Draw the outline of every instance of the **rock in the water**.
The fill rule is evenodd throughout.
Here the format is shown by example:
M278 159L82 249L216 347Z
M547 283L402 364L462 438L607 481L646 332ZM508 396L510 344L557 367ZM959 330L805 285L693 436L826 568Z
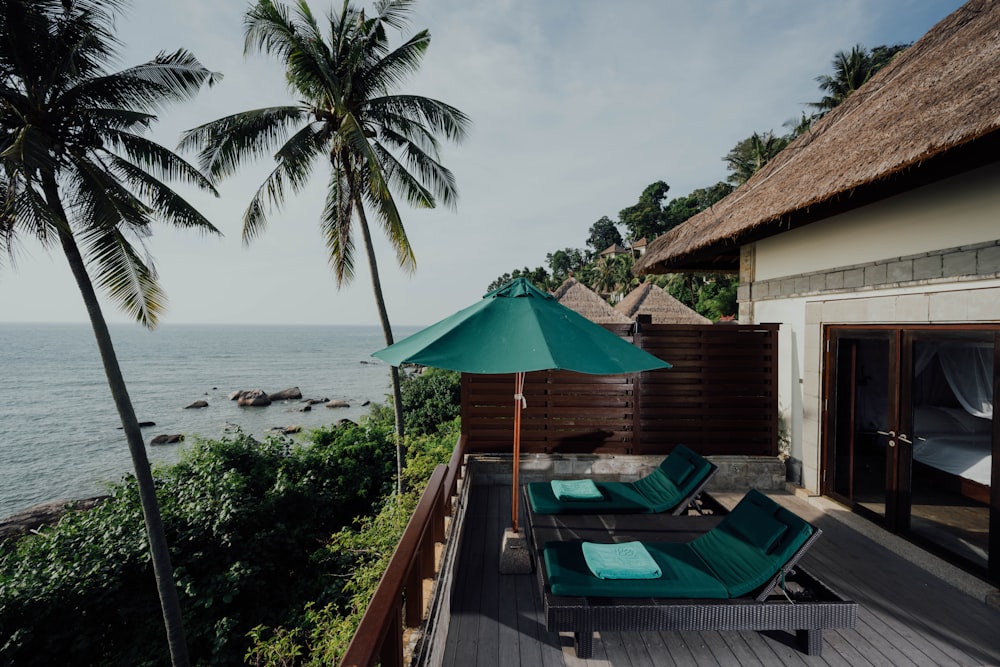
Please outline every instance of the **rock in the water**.
M335 425L339 427L344 426L357 426L356 422L346 418L341 418L343 419L338 420Z
M328 402L330 399L326 397L319 399L312 398L310 399L306 399L302 402L312 405Z
M154 426L157 424L153 421L140 421L138 424L140 428L144 428ZM118 426L117 429L119 430L123 430L123 426Z
M302 394L298 387L290 387L277 392L269 394L268 396L272 402L283 400L298 399L302 399Z
M302 429L302 427L298 425L289 425L287 426L277 426L271 427L267 430L274 433L285 434L290 434L299 433Z
M150 445L155 445L172 444L180 442L184 440L184 436L181 434L160 434L151 439Z
M83 510L89 509L109 496L99 496L80 500L59 500L37 505L0 520L0 544L9 538L16 538L40 527L57 523L60 518L68 511Z
M255 407L271 405L271 401L268 395L261 389L256 389L242 391L236 400L239 406L251 406Z
M325 403L326 408L346 408L351 406L348 402L342 400L334 399Z
M307 404L298 408L299 413L300 412L308 412L312 410L312 406L311 404Z
M198 400L185 407L185 409L195 409L208 407L208 403L203 400Z

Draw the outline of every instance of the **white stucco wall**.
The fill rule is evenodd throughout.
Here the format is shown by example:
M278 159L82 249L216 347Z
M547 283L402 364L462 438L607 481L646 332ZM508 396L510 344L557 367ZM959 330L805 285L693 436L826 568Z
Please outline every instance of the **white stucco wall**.
M803 487L817 494L820 486L822 371L822 344L823 326L831 324L857 324L890 323L916 326L932 324L1000 322L1000 279L951 285L919 286L867 293L862 296L846 294L764 301L754 304L757 322L781 323L779 338L779 407L791 438L791 456L803 462Z
M760 241L756 245L755 281L771 279L971 244L1000 238L1000 162L911 192Z
M916 325L974 322L1000 322L1000 279L921 285L800 297L768 299L753 302L753 321L760 323L780 323L779 346L779 404L791 441L791 455L803 462L803 486L815 493L820 489L822 331L825 324L899 323ZM754 250L753 281L767 280L1000 239L1000 163L756 243Z

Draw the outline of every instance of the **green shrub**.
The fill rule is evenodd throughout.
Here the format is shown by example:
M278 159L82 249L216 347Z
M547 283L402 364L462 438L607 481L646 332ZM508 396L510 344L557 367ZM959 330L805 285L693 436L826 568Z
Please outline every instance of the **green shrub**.
M461 373L433 368L425 368L422 373L402 375L401 391L404 413L404 428L407 435L422 435L435 433L440 425L450 422L460 416L461 390ZM392 423L393 417L390 407L383 405L374 406L372 413L375 419Z
M190 651L197 665L239 665L249 645L247 634L257 624L296 626L304 615L302 600L314 600L321 606L348 600L324 546L329 537L361 515L371 514L392 487L394 463L391 429L366 419L362 423L315 431L311 445L297 446L276 438L260 443L246 436L194 444L176 465L155 471L158 495L172 555ZM0 558L0 664L19 665L81 664L86 665L166 665L167 650L134 480L127 479L112 490L112 498L91 510L69 514L56 526L19 541L16 550Z
M317 667L339 663L361 619L435 467L447 463L460 434L460 423L457 418L439 426L434 434L406 438L407 452L407 465L404 473L409 490L401 498L389 497L375 516L360 517L353 526L345 527L333 536L326 548L325 557L336 563L331 569L350 574L343 588L343 593L351 597L342 604L310 602L305 605L302 624L297 627L255 627L251 633L252 645L246 656L247 662L255 667Z

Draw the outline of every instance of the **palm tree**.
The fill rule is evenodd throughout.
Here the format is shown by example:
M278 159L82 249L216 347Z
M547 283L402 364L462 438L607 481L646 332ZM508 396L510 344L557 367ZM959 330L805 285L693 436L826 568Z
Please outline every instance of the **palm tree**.
M469 121L460 111L435 99L394 93L405 77L417 70L431 39L427 30L421 31L391 50L386 28L403 30L413 0L379 0L371 18L345 1L340 11L327 16L328 31L325 35L305 0L298 0L291 9L273 0L259 0L245 15L245 53L269 53L283 62L289 87L300 101L297 105L258 109L231 115L187 131L180 147L198 149L200 166L215 179L230 175L247 159L263 156L277 147L275 167L252 199L243 217L243 240L249 242L265 229L268 213L283 201L287 191L298 193L307 183L315 165L323 160L331 167L326 202L319 220L338 288L351 282L354 276L355 235L352 221L357 220L369 266L374 294L386 345L394 343L386 310L369 223L369 212L374 216L394 247L399 266L412 272L416 261L391 190L399 191L411 205L428 208L436 206L436 198L453 207L458 195L452 174L439 163L437 135L458 141L464 137ZM397 469L401 472L403 457L403 420L398 367L391 368L397 447Z
M910 44L897 44L892 46L883 45L873 48L870 52L861 45L856 45L849 51L840 51L835 54L833 60L834 74L815 77L820 89L828 93L818 102L808 104L819 110L820 116L839 105L849 95L867 82L873 75L890 62L896 54L907 48Z
M83 297L134 465L171 658L174 665L189 664L171 563L145 447L95 288L102 288L119 307L143 325L153 329L166 301L154 268L141 246L155 220L215 233L219 231L162 180L176 179L214 191L210 184L196 169L171 152L142 135L156 119L154 112L171 103L189 98L214 76L183 49L119 72L109 72L119 43L111 30L122 6L118 0L0 0L0 162L0 252L13 266L20 236L32 236L49 248L59 243Z
M783 149L789 142L789 138L776 136L772 131L761 134L755 132L748 138L738 143L724 158L731 173L727 180L736 185L740 185L745 182Z

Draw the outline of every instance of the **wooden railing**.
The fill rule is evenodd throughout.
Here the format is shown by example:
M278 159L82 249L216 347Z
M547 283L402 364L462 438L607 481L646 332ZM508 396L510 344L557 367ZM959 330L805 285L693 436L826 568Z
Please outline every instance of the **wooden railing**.
M383 667L404 667L403 628L418 628L423 620L425 605L423 580L435 576L435 544L445 540L445 517L452 514L451 498L456 492L464 452L465 436L457 442L449 464L436 466L416 508L410 519L362 619L340 663L340 667L370 667L378 662Z

